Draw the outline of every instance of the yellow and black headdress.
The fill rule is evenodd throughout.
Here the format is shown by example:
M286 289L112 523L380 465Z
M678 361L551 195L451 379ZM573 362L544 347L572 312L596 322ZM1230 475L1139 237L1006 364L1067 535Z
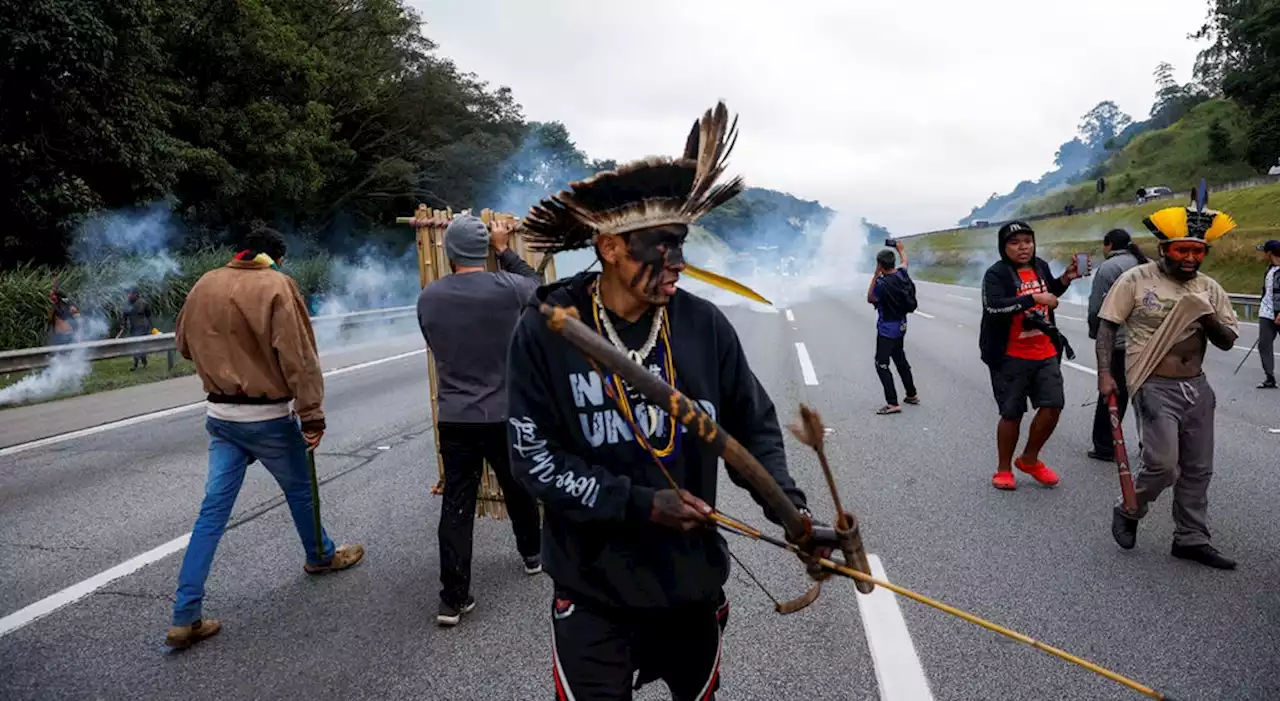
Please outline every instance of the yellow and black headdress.
M1236 228L1236 223L1228 214L1207 207L1207 189L1204 182L1193 192L1193 204L1183 207L1171 207L1159 210L1144 219L1143 223L1160 241L1197 240L1209 244Z

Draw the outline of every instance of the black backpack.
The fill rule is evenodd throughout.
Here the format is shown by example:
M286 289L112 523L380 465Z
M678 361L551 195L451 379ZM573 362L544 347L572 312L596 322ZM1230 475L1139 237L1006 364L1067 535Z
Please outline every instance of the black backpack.
M916 289L913 281L904 269L902 276L894 275L885 277L879 298L890 317L904 319L917 309Z

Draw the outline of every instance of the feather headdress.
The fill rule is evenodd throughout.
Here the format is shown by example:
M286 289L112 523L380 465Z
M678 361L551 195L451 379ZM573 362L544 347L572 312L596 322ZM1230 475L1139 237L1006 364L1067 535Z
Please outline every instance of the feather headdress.
M1169 241L1183 239L1199 240L1207 244L1212 243L1236 227L1236 223L1230 215L1207 207L1207 188L1203 179L1195 192L1193 204L1183 207L1170 207L1156 211L1143 220L1143 224L1161 241Z
M695 122L689 134L681 158L649 157L570 183L569 187L535 205L521 223L522 234L532 250L548 254L584 248L593 244L598 234L621 234L664 225L689 224L741 193L745 186L740 176L717 185L737 138L737 118L730 119L726 106L721 102Z

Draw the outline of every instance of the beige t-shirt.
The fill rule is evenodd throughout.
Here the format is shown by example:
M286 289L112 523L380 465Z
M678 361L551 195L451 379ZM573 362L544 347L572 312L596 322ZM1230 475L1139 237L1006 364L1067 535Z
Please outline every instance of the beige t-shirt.
M1238 320L1227 293L1215 280L1201 273L1183 284L1160 271L1155 261L1131 268L1121 275L1108 293L1099 312L1099 318L1125 326L1128 337L1126 353L1126 371L1130 391L1134 392L1163 358L1169 349L1200 331L1203 324L1196 320L1203 312L1211 310L1221 322L1239 333ZM1182 299L1194 295L1201 299L1183 301L1176 319L1170 319L1180 327L1163 330L1156 339L1157 332ZM1159 340L1159 357L1150 354L1142 356L1154 340Z

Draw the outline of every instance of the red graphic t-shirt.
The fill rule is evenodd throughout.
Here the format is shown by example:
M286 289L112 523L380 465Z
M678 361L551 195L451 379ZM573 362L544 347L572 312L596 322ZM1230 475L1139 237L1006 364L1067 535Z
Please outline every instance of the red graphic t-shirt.
M1010 338L1006 353L1010 357L1032 360L1043 360L1057 356L1057 351L1050 338L1040 330L1023 327L1023 313L1015 314L1010 334ZM1018 272L1020 280L1018 296L1048 292L1047 287L1038 277L1034 269L1020 269ZM1049 309L1043 305L1037 305L1032 308L1039 310L1047 317Z

